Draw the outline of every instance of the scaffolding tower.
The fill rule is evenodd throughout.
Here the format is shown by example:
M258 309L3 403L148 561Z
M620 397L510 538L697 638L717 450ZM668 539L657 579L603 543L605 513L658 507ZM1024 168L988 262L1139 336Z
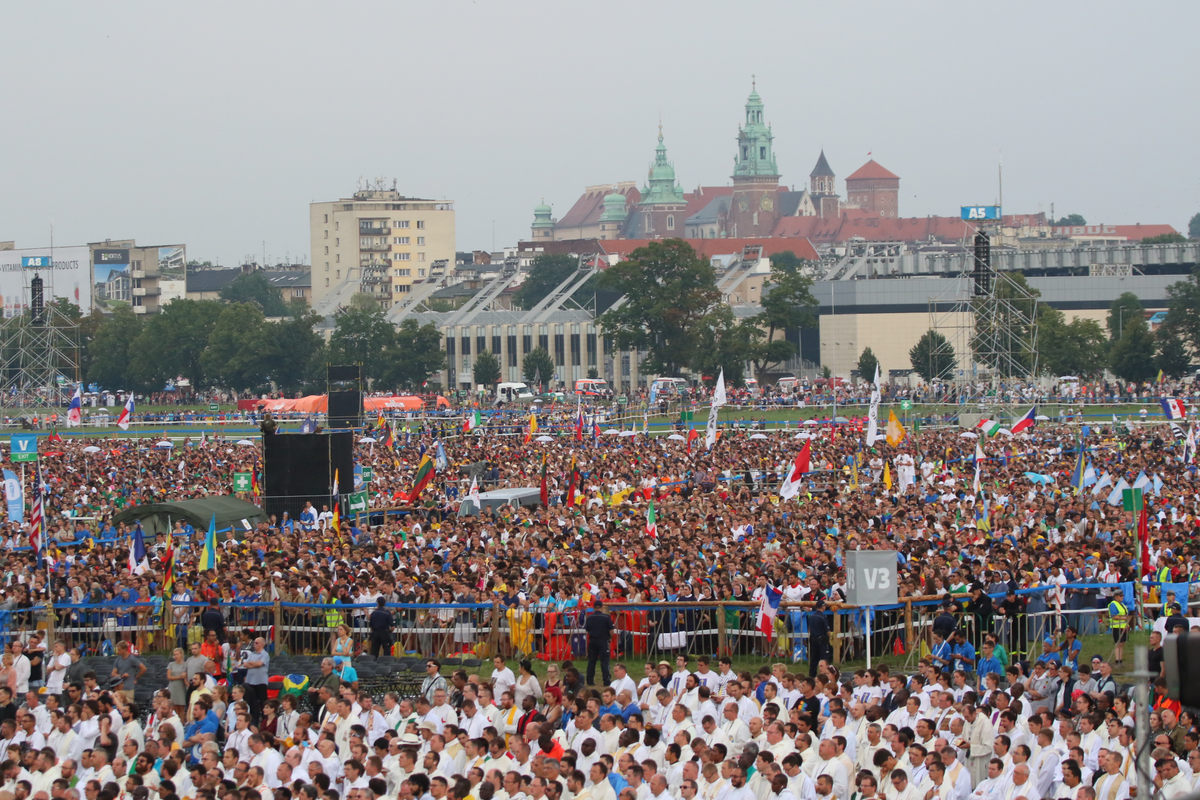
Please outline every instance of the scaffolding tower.
M28 266L22 264L22 295L20 303L6 308L0 323L0 405L5 409L47 409L64 407L80 380L79 324L53 302L53 263Z
M953 364L938 376L951 385L957 395L969 401L979 401L994 395L1004 382L1029 379L1038 373L1037 324L1037 299L1018 273L997 270L992 267L990 237L987 230L978 229L974 236L971 268L953 277L953 284L942 294L929 300L930 328L939 335L930 350L931 365Z

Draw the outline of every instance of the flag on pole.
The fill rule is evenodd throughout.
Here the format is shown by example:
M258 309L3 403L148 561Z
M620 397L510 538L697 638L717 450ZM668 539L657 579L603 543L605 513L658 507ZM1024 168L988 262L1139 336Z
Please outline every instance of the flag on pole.
M1021 418L1015 422L1011 428L1012 433L1016 434L1028 428L1035 426L1036 422L1036 415L1037 409L1035 405Z
M652 538L657 538L657 528L655 507L653 502L651 499L647 513L645 531L648 536Z
M130 423L135 406L135 400L132 393L128 398L117 420L117 425L123 430L129 430Z
M724 376L722 367L717 380L711 400L709 414L706 429L706 450L711 449L717 441L717 430L719 409L727 403Z
M433 479L436 471L433 461L427 453L421 458L414 476L414 484L412 489L406 498L408 503L410 504L416 501L420 494Z
M1183 459L1184 463L1189 464L1194 460L1196 449L1196 440L1194 428L1189 426L1185 443L1185 449Z
M1080 441L1079 448L1079 453L1077 457L1076 465L1073 471L1071 485L1074 487L1076 495L1080 494L1084 487L1084 483L1086 460L1086 449Z
M886 440L889 445L894 447L898 445L903 441L907 434L903 426L897 417L894 410L890 410L886 431Z
M472 480L468 494L468 500L472 502L477 511L481 509L481 504L480 495L476 478L472 476Z
M782 595L780 591L767 586L764 590L760 607L758 623L758 629L769 641L773 638L774 621L777 615Z
M1164 371L1160 368L1157 375L1156 382L1158 383L1162 383L1164 376Z
M162 587L162 596L166 599L170 599L173 594L176 567L175 552L173 544L173 538L168 531L167 540L167 548L162 560L165 565L165 570Z
M197 568L200 571L215 569L219 563L219 556L217 551L216 532L216 520L214 514L211 518L210 523L198 561Z
M978 421L976 425L976 429L982 431L985 435L990 437L996 435L1003 426L1000 421L985 418Z
M130 534L130 546L128 560L128 567L131 575L135 574L139 575L147 571L149 567L144 541L144 536L141 523L139 521Z
M783 500L790 500L801 492L804 474L810 471L811 455L811 440L807 440L789 470L780 488L780 495Z
M1167 420L1184 419L1186 416L1186 408L1181 400L1174 398L1163 398L1160 402Z
M699 432L693 427L689 429L687 436L687 451L690 456L693 441L699 438Z
M335 475L333 481L331 493L331 501L334 506L337 506L339 501L339 492L340 470L335 468Z
M868 428L866 438L866 445L870 448L879 437L878 428L878 414L881 397L880 374L880 369L877 362L872 391L870 399L870 404L868 420Z
M981 480L981 473L982 467L985 457L981 447L981 443L977 441L976 445L974 478L973 485L974 494L979 495L982 489Z
M481 425L481 412L477 409L472 412L467 414L464 426L464 432L470 432Z
M540 500L543 506L549 506L549 501L547 470L547 462L545 454L543 454L541 467L540 486Z
M883 482L887 491L892 490L893 482L890 471L890 462L885 461L885 467L883 477Z
M529 443L532 439L538 428L536 412L531 412L529 420L529 423L525 439L525 443Z
M82 398L81 393L82 383L77 387L70 401L67 413L67 427L76 427L82 425Z
M582 442L583 438L584 424L584 419L581 408L581 404L577 400L577 407L575 431L575 440L578 442Z
M37 564L39 571L42 566L42 556L45 542L41 479L39 470L35 475L35 481L30 518L30 530L29 541L37 557Z
M570 468L568 472L568 484L566 498L566 505L569 510L573 509L575 504L576 486L576 480L577 474L575 466L575 458L572 456Z
M1140 574L1139 579L1143 579L1148 575L1152 574L1153 568L1150 562L1148 518L1146 504L1143 502L1138 514L1138 530Z

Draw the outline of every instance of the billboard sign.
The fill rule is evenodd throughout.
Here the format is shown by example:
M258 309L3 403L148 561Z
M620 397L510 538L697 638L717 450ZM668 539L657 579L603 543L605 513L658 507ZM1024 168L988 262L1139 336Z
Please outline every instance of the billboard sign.
M25 287L34 270L45 280L47 303L53 298L62 298L78 305L85 315L91 311L93 290L92 266L89 248L85 245L51 248L34 248L0 251L0 307L5 317L17 316L28 303Z
M1002 220L1001 206L963 206L961 209L961 220Z
M846 552L847 603L864 606L893 604L897 602L897 560L895 551L873 551L860 550Z
M94 274L96 282L108 282L111 272L127 269L130 263L130 251L126 249L95 249L93 253Z
M14 462L36 462L38 458L38 437L34 434L12 434L10 440L10 460Z

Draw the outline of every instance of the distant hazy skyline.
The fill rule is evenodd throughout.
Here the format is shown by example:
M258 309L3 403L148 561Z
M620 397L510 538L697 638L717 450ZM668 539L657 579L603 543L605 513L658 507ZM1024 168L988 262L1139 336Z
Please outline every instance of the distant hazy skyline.
M586 185L645 179L661 117L667 149L683 189L728 184L741 110L756 74L784 185L802 186L823 146L844 196L844 178L871 156L901 177L901 216L956 215L959 205L998 200L997 165L1003 160L1005 212L1081 213L1091 223L1169 223L1182 231L1200 207L1200 114L1192 94L1200 60L1193 39L1200 22L1200 3L788 3L487 2L37 3L0 1L0 110L0 238L28 247L60 244L135 237L141 245L186 243L189 258L235 264L245 258L309 257L308 203L350 196L359 178L385 176L406 194L456 202L458 250L502 248L528 236L533 207L544 199L561 218Z

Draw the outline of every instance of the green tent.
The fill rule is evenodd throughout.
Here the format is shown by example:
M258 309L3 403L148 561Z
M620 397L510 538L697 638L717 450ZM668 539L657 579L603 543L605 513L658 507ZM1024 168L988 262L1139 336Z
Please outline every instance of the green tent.
M239 531L249 530L259 522L267 519L265 512L255 504L230 496L216 496L207 498L174 502L139 505L127 508L115 515L112 521L114 525L123 522L129 527L140 521L147 538L170 530L176 521L181 519L188 522L199 531L206 531L214 514L218 531L232 527ZM218 540L224 540L227 535L219 533Z

